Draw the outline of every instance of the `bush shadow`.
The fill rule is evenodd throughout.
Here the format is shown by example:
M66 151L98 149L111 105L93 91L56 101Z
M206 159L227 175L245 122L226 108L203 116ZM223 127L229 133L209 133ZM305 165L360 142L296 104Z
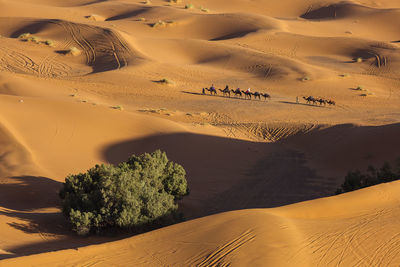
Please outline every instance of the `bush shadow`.
M52 207L56 207L60 205L58 198L58 191L61 187L63 183L45 177L35 176L13 176L8 179L8 182L0 185L0 207L13 210L28 211Z
M305 155L284 147L282 143L262 143L212 136L182 133L158 135L135 140L130 140L120 143L114 144L104 148L103 153L105 160L114 164L125 160L132 154L141 154L145 152L152 152L157 149L165 151L170 159L183 165L187 173L187 178L191 193L180 202L181 209L187 218L194 218L231 210L254 208L266 208L279 206L329 195L337 187L338 182L327 178L318 176L308 167Z

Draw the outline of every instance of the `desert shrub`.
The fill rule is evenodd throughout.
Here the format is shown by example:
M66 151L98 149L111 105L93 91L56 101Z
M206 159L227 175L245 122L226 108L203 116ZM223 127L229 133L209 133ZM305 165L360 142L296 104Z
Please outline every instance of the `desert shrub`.
M24 34L20 34L18 37L18 38L23 39L30 37L32 35L29 33L22 33Z
M67 50L67 54L70 54L74 56L77 56L81 54L81 50L80 50L76 47L70 47L68 51Z
M366 173L362 173L358 170L348 172L342 185L337 189L336 194L352 191L363 188L383 183L394 181L400 179L400 160L398 160L396 164L395 170L394 171L389 163L385 162L381 168L377 169L373 166L369 166Z
M153 24L152 25L153 29L154 28L162 26L166 26L167 24L167 22L160 20L159 21Z
M25 39L24 40L28 42L32 42L38 44L40 43L40 39L38 37L34 36L31 36Z
M170 26L176 23L172 20L167 21L159 20L159 21L153 24L150 25L154 28L161 27Z
M48 46L53 47L55 46L54 42L51 40L46 40L41 43L43 43Z
M86 172L75 175L68 175L59 194L63 203L63 212L72 226L73 230L80 235L84 235L94 231L99 232L103 230L118 228L138 232L158 226L173 223L182 219L177 210L176 201L189 193L186 178L186 173L182 166L176 163L169 161L165 153L158 150L150 154L146 153L139 156L132 155L128 160L117 165L97 165Z
M110 107L113 109L121 110L122 112L123 108L123 107L119 105L114 106Z
M163 78L163 79L155 81L155 82L166 85L172 85L175 83L171 80L166 78Z
M185 9L193 9L194 7L194 5L192 4L186 4L185 7Z

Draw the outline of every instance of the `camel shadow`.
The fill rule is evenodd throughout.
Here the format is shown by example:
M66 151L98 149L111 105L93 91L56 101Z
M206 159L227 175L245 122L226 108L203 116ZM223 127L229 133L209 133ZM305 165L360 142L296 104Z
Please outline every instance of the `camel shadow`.
M250 101L254 99L247 99L234 96L230 96L229 98L229 96L219 95L218 94L216 95L204 94L195 92L185 91L181 91L182 93L195 95L202 96L209 96L222 98L235 100Z
M299 102L297 103L298 102L282 101L278 101L281 103L295 105L299 105L318 108L323 108L324 106L313 105Z

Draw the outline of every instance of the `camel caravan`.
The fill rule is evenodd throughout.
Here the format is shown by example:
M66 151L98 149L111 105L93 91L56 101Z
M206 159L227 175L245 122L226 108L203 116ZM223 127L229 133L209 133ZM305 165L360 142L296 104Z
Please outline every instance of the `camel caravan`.
M336 102L332 100L329 100L321 98L314 98L313 96L309 96L307 97L303 96L303 99L306 100L307 105L312 103L314 105L319 103L320 106L324 105L325 106L327 105L325 104L332 105L336 105Z
M235 89L237 90L229 89L229 88L228 84L224 89L218 89L223 95L224 96L231 97L231 93L232 94L236 97L242 98L244 96L245 99L251 100L253 96L255 100L256 99L258 98L260 101L262 96L264 100L270 99L272 97L267 93L253 92L252 93L250 88L249 88L245 91L244 91L239 88ZM206 90L207 91L212 95L217 95L217 89L216 89L213 84L210 88L202 88L202 94L206 94Z
M231 94L236 97L243 98L251 100L253 96L255 100L256 99L258 98L260 101L262 96L264 100L265 101L271 98L271 96L267 93L253 92L252 93L250 88L249 88L245 91L244 91L239 88L235 89L237 90L229 89L229 88L228 84L224 89L218 89L218 90L212 85L211 87L207 88L202 88L202 94L205 95L207 90L208 91L210 95L218 95L217 91L221 92L223 96L231 97ZM330 99L316 98L312 96L308 96L308 97L303 96L303 99L307 101L305 102L308 104L318 104L321 106L331 105L334 106L336 105L336 102ZM296 99L296 103L299 103L298 98L297 96Z

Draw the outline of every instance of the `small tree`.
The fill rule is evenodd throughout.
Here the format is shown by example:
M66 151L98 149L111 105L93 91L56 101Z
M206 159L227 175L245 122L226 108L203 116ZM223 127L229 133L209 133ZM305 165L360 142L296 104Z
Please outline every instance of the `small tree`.
M139 230L156 225L162 225L177 221L177 205L174 201L188 194L187 182L185 177L186 173L181 165L169 161L165 153L158 150L151 154L146 153L139 156L132 155L127 162L123 162L116 166L112 165L98 165L84 173L68 176L60 192L60 196L63 201L63 212L72 225L74 231L82 236L93 230L98 231L111 227L115 227L132 230Z

